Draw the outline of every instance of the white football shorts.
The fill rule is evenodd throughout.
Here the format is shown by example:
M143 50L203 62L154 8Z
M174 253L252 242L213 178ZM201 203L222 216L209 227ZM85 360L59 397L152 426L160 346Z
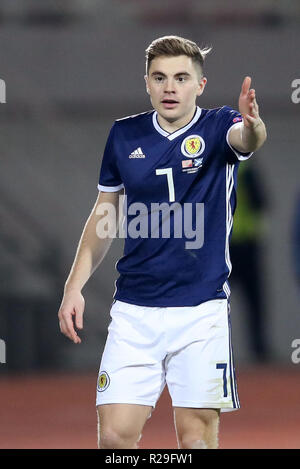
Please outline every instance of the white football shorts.
M215 408L224 411L236 410L240 407L237 391L233 359L229 305L227 299L218 299L205 302L197 306L179 307L157 307L139 306L116 300L112 305L110 313L111 317L107 338L102 357L97 383L97 392L96 405L122 403L155 406L166 384L167 384L173 407L206 408Z

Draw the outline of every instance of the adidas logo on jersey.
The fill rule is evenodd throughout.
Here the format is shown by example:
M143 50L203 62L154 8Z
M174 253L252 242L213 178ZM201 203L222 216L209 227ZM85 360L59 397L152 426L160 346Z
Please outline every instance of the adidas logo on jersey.
M129 158L145 158L146 155L143 152L140 146L139 148L138 148L132 152L129 156Z

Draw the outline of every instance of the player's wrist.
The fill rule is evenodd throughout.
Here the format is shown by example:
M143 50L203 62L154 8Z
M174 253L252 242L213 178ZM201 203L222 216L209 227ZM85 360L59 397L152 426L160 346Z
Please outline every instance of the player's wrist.
M70 284L66 283L64 287L64 295L66 295L72 293L77 293L81 294L82 287L81 287L78 285Z

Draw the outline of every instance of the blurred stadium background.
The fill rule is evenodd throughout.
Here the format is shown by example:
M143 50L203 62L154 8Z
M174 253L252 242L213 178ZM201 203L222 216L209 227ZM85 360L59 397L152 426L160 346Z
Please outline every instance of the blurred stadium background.
M83 343L76 347L60 334L57 319L64 283L69 272L83 226L98 194L97 186L102 154L109 129L115 119L152 108L144 88L144 50L155 37L171 34L187 37L203 45L213 45L213 50L207 59L205 73L209 83L198 105L211 108L226 104L236 109L242 80L247 74L252 77L262 117L267 124L268 141L255 157L255 163L269 201L263 224L262 262L265 321L264 337L270 351L264 362L253 355L245 300L239 288L233 288L232 301L233 339L237 374L240 378L240 395L242 410L232 416L226 415L221 426L221 448L254 447L299 447L300 413L300 365L292 362L292 340L300 338L299 321L300 282L296 275L293 236L295 205L300 188L299 135L299 106L291 100L293 80L299 78L300 3L296 0L262 0L250 3L244 0L187 0L72 0L68 1L0 0L1 79L6 82L6 103L0 104L1 139L0 234L0 338L6 343L6 363L0 363L0 448L81 448L96 447L96 419L94 405L95 385L101 353L105 342L116 273L115 264L122 253L123 241L116 238L106 258L84 289L86 304ZM176 447L169 398L166 392L146 431L140 447ZM164 439L153 427L168 421Z

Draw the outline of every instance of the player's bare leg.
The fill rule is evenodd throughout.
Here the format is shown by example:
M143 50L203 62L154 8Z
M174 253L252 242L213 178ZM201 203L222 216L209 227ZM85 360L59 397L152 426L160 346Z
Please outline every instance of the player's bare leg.
M176 407L178 408L174 408L174 417L177 436L178 446L181 449L218 449L219 415L219 409L201 409Z
M107 404L103 405L97 406L98 420L98 449L137 449L138 445L137 444L141 437L142 430L152 410L151 406L128 404Z

